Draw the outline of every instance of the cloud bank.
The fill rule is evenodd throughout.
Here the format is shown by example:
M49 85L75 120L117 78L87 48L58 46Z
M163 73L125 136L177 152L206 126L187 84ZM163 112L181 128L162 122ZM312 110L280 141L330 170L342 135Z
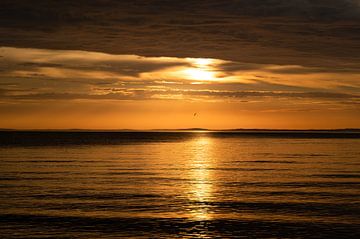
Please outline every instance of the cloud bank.
M221 100L244 100L274 98L312 99L328 101L344 100L348 102L358 102L359 98L358 94L360 90L359 73L355 71L339 72L333 69L316 68L290 65L258 64L199 58L149 57L144 57L133 55L120 55L81 51L48 50L36 49L25 49L2 47L0 51L3 57L0 61L0 95L2 99L15 100L62 100L85 99L131 100L162 99Z
M305 0L227 0L223 1L207 0L186 0L182 1L162 0L143 0L125 1L107 0L83 1L59 1L51 0L34 2L26 0L3 0L0 4L0 45L7 46L105 52L115 54L131 54L147 56L191 57L212 58L260 64L301 65L320 67L359 69L360 63L360 11L359 2L354 0L319 0L315 1Z

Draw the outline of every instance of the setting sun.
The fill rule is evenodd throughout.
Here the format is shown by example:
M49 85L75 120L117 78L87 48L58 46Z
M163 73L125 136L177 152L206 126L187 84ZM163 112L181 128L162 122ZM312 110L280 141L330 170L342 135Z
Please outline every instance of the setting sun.
M185 78L188 78L194 80L205 81L209 81L216 80L216 77L214 72L199 68L191 68L183 71Z

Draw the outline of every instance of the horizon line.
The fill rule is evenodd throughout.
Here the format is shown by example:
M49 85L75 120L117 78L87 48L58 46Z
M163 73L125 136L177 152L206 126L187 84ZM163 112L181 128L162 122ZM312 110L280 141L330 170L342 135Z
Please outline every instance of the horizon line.
M242 128L220 129L198 128L191 128L157 129L87 129L75 128L53 129L22 129L4 128L0 128L0 131L47 131L52 132L50 131L57 132L65 131L80 132L149 132L172 131L199 131L220 132L243 131L295 131L293 132L300 131L360 131L360 128L323 128L315 129L317 128L299 129L289 129L283 128L285 129L262 128Z

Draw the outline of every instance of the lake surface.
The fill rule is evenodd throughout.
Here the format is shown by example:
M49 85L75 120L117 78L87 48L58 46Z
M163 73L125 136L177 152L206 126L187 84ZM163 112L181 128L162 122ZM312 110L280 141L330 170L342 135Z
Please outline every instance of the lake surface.
M97 132L0 132L0 238L216 238L360 238L360 138L358 134L318 133L271 133L267 132L246 133L224 132Z

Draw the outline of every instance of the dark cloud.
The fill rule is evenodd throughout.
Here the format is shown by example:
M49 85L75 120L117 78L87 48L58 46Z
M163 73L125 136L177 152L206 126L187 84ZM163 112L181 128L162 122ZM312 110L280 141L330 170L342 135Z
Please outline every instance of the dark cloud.
M59 70L80 70L85 72L90 71L101 71L109 73L114 73L119 74L125 76L130 76L137 77L140 73L158 71L169 67L180 66L184 66L189 65L184 63L171 63L173 62L165 63L144 63L134 62L128 61L130 62L126 62L116 63L110 62L102 64L94 65L95 64L84 65L68 64L64 65L47 63L38 63L20 64L12 69L21 70L27 70L31 71L40 68L53 68ZM40 76L42 75L36 74L34 76ZM7 68L6 70L11 70L11 68Z
M22 67L26 68L30 68L47 67L64 67L64 65L60 64L52 63L48 63L44 62L44 63L26 62L22 62L24 63L18 63L16 67L21 69Z
M277 66L272 68L267 65L249 63L233 62L227 62L218 66L219 69L225 72L231 73L241 71L260 71L281 74L303 74L326 73L359 73L360 64L357 66L353 65L350 67L343 66L331 67L304 67L300 65L290 65L281 67Z
M345 67L351 70L358 69L360 62L360 10L359 2L355 0L235 0L185 0L181 1L165 0L135 0L131 1L101 0L87 1L83 0L73 1L40 0L35 2L28 0L1 0L0 7L0 45L23 47L65 49L78 49L113 53L145 55L149 56L208 57L260 64L264 63L294 65L303 65L317 67Z
M262 66L258 64L247 63L239 62L227 62L218 66L218 68L225 72L229 72L246 71L258 70L262 68Z
M98 100L136 100L159 99L164 99L164 96L171 100L173 96L177 96L210 97L220 97L221 99L228 98L239 99L256 97L289 98L307 99L342 100L350 100L353 102L357 102L360 100L360 96L341 93L319 92L291 92L269 91L227 91L195 90L190 90L168 89L161 90L151 89L139 89L117 88L98 88L104 92L103 94L67 93L54 92L40 93L29 93L16 91L5 89L0 89L0 98L6 99L27 100L64 100L85 99L89 100L93 99Z
M305 98L336 99L360 99L359 96L341 93L319 92L283 92L275 91L277 92L271 91L186 91L182 94L196 95L197 96L202 95L209 96L232 97L236 98L257 97L271 97L292 98Z
M117 74L124 76L129 76L136 77L145 72L147 73L155 71L159 71L169 67L190 66L190 63L176 58L168 58L164 59L158 58L154 59L141 57L132 55L113 55L90 52L72 51L55 51L32 49L0 48L0 51L4 52L6 55L0 62L0 73L5 74L6 72L10 73L14 71L27 71L31 77L46 77L36 71L46 68L61 71L71 70L87 72L96 71Z

